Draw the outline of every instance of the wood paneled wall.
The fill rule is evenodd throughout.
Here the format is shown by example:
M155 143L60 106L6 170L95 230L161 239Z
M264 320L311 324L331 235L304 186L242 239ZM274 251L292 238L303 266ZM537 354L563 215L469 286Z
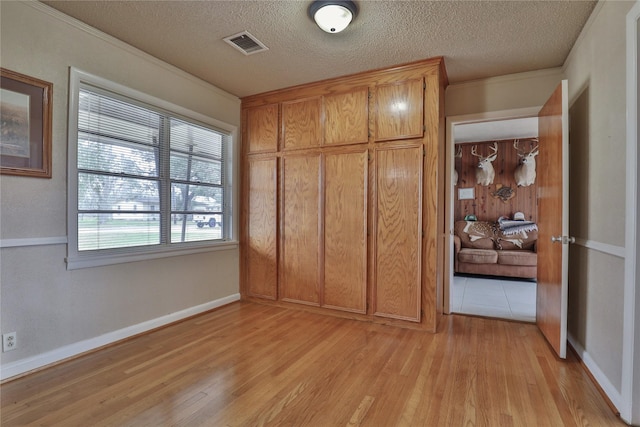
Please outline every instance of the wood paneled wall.
M486 156L491 152L490 148L495 141L486 141L474 143L457 144L455 148L462 147L462 158L455 158L455 167L458 172L458 183L454 190L454 220L462 220L467 215L473 214L481 221L495 221L501 216L512 218L515 212L524 212L526 220L537 221L537 182L527 187L517 187L514 178L514 172L519 163L519 159L513 145L515 140L508 140L498 141L498 153L497 158L493 163L495 178L493 184L487 187L477 184L475 175L479 159L471 154L472 147L477 144L477 153ZM506 202L493 196L500 185L514 189L516 195ZM462 188L474 188L476 198L467 200L459 200L457 191ZM528 139L521 139L518 146L522 149L527 150L534 147L535 143Z

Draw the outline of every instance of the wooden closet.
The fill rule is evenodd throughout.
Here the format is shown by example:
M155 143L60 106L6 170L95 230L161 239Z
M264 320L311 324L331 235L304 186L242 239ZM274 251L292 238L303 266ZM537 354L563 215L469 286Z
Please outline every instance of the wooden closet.
M356 318L435 331L442 306L442 246L444 242L444 92L447 81L442 57L399 66L333 79L242 98L242 130L241 291L244 299L281 304L299 304L313 310Z

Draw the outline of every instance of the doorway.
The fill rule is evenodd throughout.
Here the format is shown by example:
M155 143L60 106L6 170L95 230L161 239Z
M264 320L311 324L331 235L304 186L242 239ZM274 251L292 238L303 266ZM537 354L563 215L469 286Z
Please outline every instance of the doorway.
M449 273L445 278L444 301L444 313L461 313L529 322L535 322L536 310L536 282L533 278L504 277L456 272L454 266L457 260L454 245L454 225L469 214L485 221L497 224L498 217L503 216L513 219L516 209L527 211L528 219L535 220L535 212L531 212L535 207L535 190L522 189L521 193L531 192L533 200L533 207L521 201L496 201L495 207L487 206L494 202L489 195L496 193L496 187L500 189L505 181L505 174L513 174L515 154L510 140L531 140L537 136L537 115L539 107L506 111L451 117L447 118L447 147L449 154L447 181L447 228L450 234L450 245L445 257ZM481 143L494 145L490 141L502 141L498 150L503 152L496 171L500 178L493 184L484 188L476 184L475 179L469 172L454 172L461 164L460 156L462 152L456 144L476 144L476 155L481 151ZM461 208L460 197L473 199ZM518 189L513 190L514 184L509 183L509 190L515 193ZM464 152L467 156L470 151L468 146Z

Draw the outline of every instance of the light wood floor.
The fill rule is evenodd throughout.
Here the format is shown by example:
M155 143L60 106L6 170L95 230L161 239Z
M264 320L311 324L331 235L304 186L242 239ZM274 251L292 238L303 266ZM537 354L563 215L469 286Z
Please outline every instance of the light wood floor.
M373 324L283 308L243 302L236 303L75 360L5 384L0 387L2 425L123 426L359 426L612 426L625 425L615 417L572 355L566 362L557 360L534 325L456 315L447 316L437 334Z

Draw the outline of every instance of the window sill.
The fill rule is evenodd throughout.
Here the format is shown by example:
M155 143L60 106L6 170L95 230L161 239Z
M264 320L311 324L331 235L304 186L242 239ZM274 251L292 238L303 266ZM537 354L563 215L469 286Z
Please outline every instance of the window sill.
M67 270L72 270L95 267L125 263L150 260L187 255L219 251L224 251L237 249L239 245L237 241L226 241L210 245L197 247L179 248L165 248L138 253L101 254L97 254L69 256L65 260L67 264Z

